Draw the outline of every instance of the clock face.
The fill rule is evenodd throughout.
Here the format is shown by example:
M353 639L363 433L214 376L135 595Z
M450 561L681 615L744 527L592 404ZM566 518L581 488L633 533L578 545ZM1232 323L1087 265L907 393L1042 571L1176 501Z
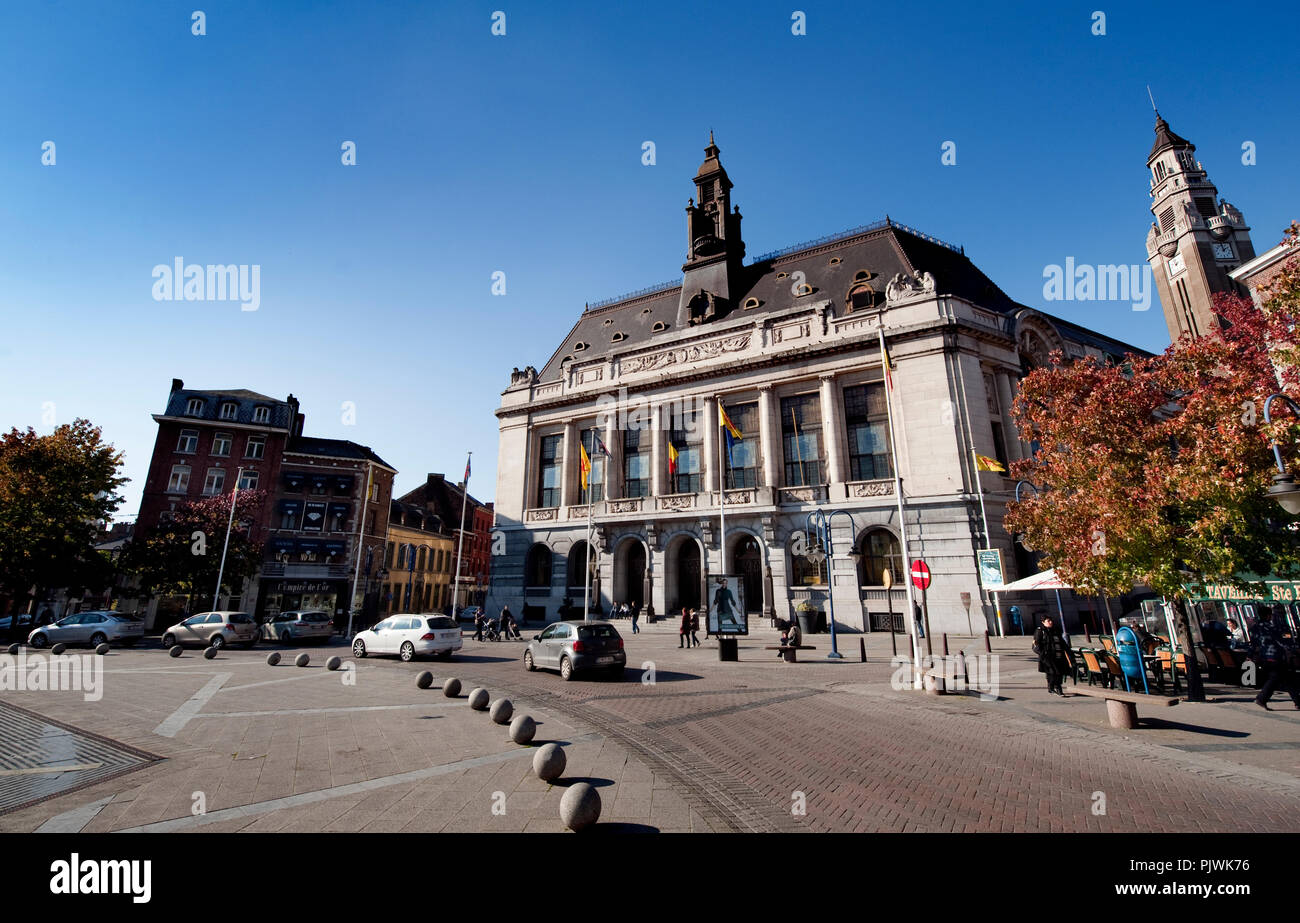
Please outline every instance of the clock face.
M1227 260L1232 259L1234 255L1231 243L1226 242L1222 243L1217 243L1213 244L1213 253L1216 259L1220 259Z
M1168 276L1172 278L1182 272L1185 268L1185 262L1182 253L1177 253L1167 261L1167 267Z

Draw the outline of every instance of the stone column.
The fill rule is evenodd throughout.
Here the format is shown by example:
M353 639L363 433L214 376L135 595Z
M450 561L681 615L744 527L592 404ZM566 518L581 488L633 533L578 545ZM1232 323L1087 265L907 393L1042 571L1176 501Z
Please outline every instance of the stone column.
M578 478L578 440L576 424L571 421L565 424L564 431L560 506L566 507L574 503L574 498L580 489Z
M606 499L622 497L622 469L623 447L621 434L617 427L617 413L611 413L607 419L604 437L604 443L610 453L610 457L604 460L606 469L605 482L605 493Z
M839 389L833 374L825 374L820 376L821 411L823 420L822 429L822 438L826 445L826 455L828 466L827 483L841 483L845 481L845 469L843 457L839 407L838 406Z
M703 455L702 464L702 489L706 492L714 491L719 489L721 473L717 456L718 448L718 413L716 398L708 398L696 422L703 427L701 450Z
M651 440L651 495L657 497L666 493L667 471L666 432L661 425L663 420L660 406L655 406L652 410L652 426L648 433ZM643 437L647 434L643 432Z
M771 384L759 387L760 446L762 457L763 485L770 487L780 486L780 429L776 399Z
M1013 401L1013 396L1009 373L999 370L996 374L996 383L1003 427L1007 444L1007 449L1011 461L1017 461L1027 457L1019 437L1019 433L1011 414L1011 405Z

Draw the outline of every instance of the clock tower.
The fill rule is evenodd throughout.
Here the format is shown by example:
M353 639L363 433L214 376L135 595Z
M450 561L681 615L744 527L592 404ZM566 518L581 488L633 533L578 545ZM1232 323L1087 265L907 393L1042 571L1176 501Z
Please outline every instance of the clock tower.
M742 216L738 208L731 205L730 194L732 184L720 162L720 152L710 131L709 143L705 150L705 158L695 176L696 196L689 201L687 208L687 259L682 268L684 276L678 314L678 327L703 323L722 317L733 307L733 289L739 289L745 248L741 233Z
M1151 209L1156 221L1151 225L1146 242L1148 256L1172 341L1176 342L1185 332L1199 338L1219 324L1211 303L1214 293L1241 291L1227 273L1256 256L1241 211L1221 199L1201 163L1194 158L1195 145L1174 133L1157 111L1154 143L1149 156Z

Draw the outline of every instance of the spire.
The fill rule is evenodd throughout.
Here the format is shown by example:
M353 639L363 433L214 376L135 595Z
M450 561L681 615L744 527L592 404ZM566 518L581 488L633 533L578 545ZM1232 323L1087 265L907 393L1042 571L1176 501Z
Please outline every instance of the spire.
M1195 145L1173 132L1166 121L1161 117L1157 110L1155 126L1155 140L1148 158L1148 165L1155 159L1157 155L1168 149L1176 149L1195 150Z
M710 129L709 143L705 150L706 158L697 172L697 178L721 171L726 175L719 161L720 150L714 140L713 130Z

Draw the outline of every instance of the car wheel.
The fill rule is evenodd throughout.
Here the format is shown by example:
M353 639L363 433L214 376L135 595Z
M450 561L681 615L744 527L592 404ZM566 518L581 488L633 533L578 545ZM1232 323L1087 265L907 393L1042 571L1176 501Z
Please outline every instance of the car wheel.
M42 649L48 646L49 642L47 637L43 634L37 634L32 637L30 641L31 646L38 649Z
M409 662L413 660L415 656L414 647L410 642L404 642L400 649L400 659L404 662Z
M535 671L536 668L531 651L526 650L523 659L526 671L531 672Z
M281 632L280 640L286 644L291 644L293 641L292 630L286 629Z
M360 639L355 639L352 648L353 656L356 658L361 659L366 656L366 648L364 642Z
M96 632L91 638L89 643L92 648L97 647L101 644L106 643L108 639L107 639L106 635L101 632Z
M225 647L226 642L223 635L217 633L212 636L209 641L209 645L214 649L219 651Z
M560 676L566 681L570 681L573 677L573 668L570 659L566 656L561 659L560 666Z
M174 646L175 646L176 642L175 636L171 634L165 634L162 639L162 646L169 649Z
M452 650L448 650L440 653L440 657L442 660L450 662L452 660L453 652Z

